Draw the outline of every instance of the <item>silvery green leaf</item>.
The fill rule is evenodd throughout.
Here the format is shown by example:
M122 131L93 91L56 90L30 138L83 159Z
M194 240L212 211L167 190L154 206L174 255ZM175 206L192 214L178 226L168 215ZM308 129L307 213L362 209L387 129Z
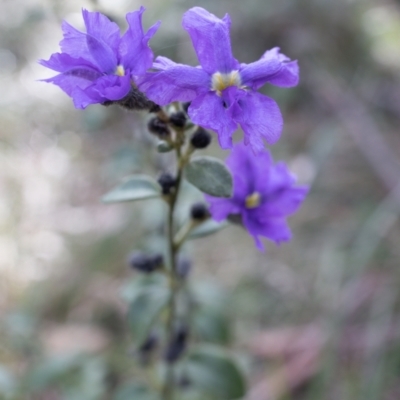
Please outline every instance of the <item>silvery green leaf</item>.
M111 203L131 201L140 200L158 197L161 195L161 188L159 184L152 178L145 175L136 175L127 178L122 184L118 186L102 197L102 202L107 203Z
M116 393L113 399L116 400L155 400L160 399L158 395L150 391L150 389L141 384L135 383L130 383L132 384L127 384L119 388Z
M217 222L211 219L209 219L204 222L198 226L189 234L188 239L194 239L204 237L210 235L219 231L229 226L229 223L226 221L221 222Z
M173 148L168 142L164 141L159 141L157 144L157 148L158 152L163 153L169 152L169 151L173 150Z
M204 193L217 197L232 197L233 182L231 174L222 161L213 157L205 156L193 158L192 161L185 167L186 179Z
M216 346L208 345L202 345L190 351L185 363L185 370L193 387L209 395L210 397L221 400L232 400L242 398L246 392L246 384L245 379L241 370L234 359L223 349Z

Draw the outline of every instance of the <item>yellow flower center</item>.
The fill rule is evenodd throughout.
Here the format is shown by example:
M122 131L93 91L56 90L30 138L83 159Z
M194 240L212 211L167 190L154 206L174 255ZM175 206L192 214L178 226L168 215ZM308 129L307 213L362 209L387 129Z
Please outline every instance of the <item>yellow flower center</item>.
M212 75L211 86L212 86L212 90L216 91L219 96L223 90L231 86L236 86L240 87L241 86L241 82L240 75L238 70L235 70L229 73L225 73L217 72Z
M261 197L260 193L256 192L255 192L248 196L247 196L245 200L245 204L246 208L250 209L255 208L259 206L261 201Z
M122 65L118 65L115 71L115 75L119 76L123 76L125 75L125 71L123 66Z

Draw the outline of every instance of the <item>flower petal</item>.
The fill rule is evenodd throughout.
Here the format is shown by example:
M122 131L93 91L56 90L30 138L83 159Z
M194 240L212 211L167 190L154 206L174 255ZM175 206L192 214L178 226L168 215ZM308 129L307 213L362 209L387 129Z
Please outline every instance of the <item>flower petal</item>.
M243 84L257 90L266 83L270 83L282 87L288 87L297 86L299 79L299 70L297 61L292 61L286 56L280 53L278 47L272 48L274 49L269 50L257 61L246 65L242 65L240 73Z
M289 187L280 191L273 193L266 199L264 204L257 209L259 216L260 220L264 220L273 217L284 217L292 214L296 212L304 200L304 199L308 192L308 187L302 186L297 187Z
M249 64L243 64L240 70L241 82L244 85L256 90L262 86L275 74L281 70L281 62L276 58L272 58L266 59L262 58L257 61Z
M115 101L120 100L125 97L128 93L131 87L130 83L130 79L129 75L123 76L109 75L111 76L103 76L95 81L92 86L85 88L85 93L90 97L98 100L95 102L101 103L108 100Z
M129 27L125 34L123 36L120 43L119 48L120 63L127 69L129 69L132 75L140 75L145 73L145 71L151 67L154 55L148 44L149 41L156 32L160 25L160 21L153 25L145 35L144 33L142 23L142 16L146 8L142 7L138 10L127 14L126 17Z
M88 49L96 63L99 67L102 72L109 74L114 73L117 66L117 58L111 48L102 41L88 34L86 38Z
M241 142L234 145L229 157L227 158L226 163L234 176L234 197L243 204L247 196L257 192L261 194L265 192L268 187L270 171L272 166L272 158L268 150L264 151L255 157L250 148Z
M243 214L243 223L246 228L249 232L254 238L257 248L262 251L265 249L262 243L259 238L259 236L263 236L278 244L285 241L289 241L292 236L291 231L285 219L283 218L275 218L271 217L261 222L253 211L255 210L250 210Z
M97 101L93 101L90 96L89 96L81 90L86 88L91 85L92 85L92 81L78 75L78 76L71 74L63 73L53 77L43 80L43 81L52 83L58 86L73 99L75 107L79 109L83 109L89 104L95 103Z
M106 16L98 12L91 12L84 9L83 8L82 13L86 28L88 34L96 38L100 41L107 45L116 53L120 40L120 29L118 25L114 22L110 21Z
M88 61L82 58L75 58L65 53L55 53L51 55L50 60L39 60L39 64L58 72L66 72L72 69L88 70L87 75L89 80L93 80L101 75L96 66L95 66Z
M147 73L144 77L138 77L137 84L140 90L146 94L149 99L160 105L166 105L174 101L179 101L184 102L191 101L199 95L209 90L210 78L208 74L202 69L175 63L163 57L158 57L155 66L160 65L168 65L159 71Z
M205 197L210 206L209 209L213 219L219 222L226 219L229 215L234 214L239 214L241 211L239 206L231 199L226 199L218 198L207 195Z
M232 119L231 110L224 107L224 100L214 92L209 91L200 95L193 100L188 110L189 115L192 121L193 122L207 129L213 130L217 132L220 146L224 149L232 148L232 136L237 127L236 122Z
M62 24L62 28L64 36L63 40L60 42L60 46L63 53L66 53L75 58L84 58L94 65L96 65L102 72L109 73L113 72L117 64L117 60L116 55L110 45L94 36L79 31L74 28L65 21ZM112 43L112 35L108 40ZM84 17L85 19L85 10L83 10Z
M237 101L241 111L236 109L233 116L235 121L240 124L244 132L244 142L252 148L255 153L260 153L264 148L263 138L270 144L274 143L279 139L283 125L283 121L281 113L277 104L274 100L257 92L252 91L248 91Z
M201 65L209 74L219 71L223 73L230 72L239 68L239 64L232 54L230 38L230 26L231 22L228 13L222 20L200 7L195 7L190 9L184 14L182 24L184 28L189 34Z

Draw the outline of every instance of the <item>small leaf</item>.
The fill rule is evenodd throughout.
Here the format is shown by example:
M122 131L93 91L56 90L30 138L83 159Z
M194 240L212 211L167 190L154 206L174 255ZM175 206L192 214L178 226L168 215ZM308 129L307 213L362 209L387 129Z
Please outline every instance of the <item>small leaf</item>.
M158 183L153 179L145 175L136 175L128 178L121 184L102 197L102 202L107 203L112 203L139 200L153 198L161 196L161 189Z
M140 277L130 288L124 289L129 293L130 301L130 305L128 314L128 318L131 329L136 341L140 344L145 340L155 320L168 302L170 293L165 279L144 279ZM126 297L128 293L125 294Z
M155 400L159 399L159 396L153 393L146 387L140 384L131 383L133 384L127 384L121 387L114 396L114 400Z
M220 160L212 157L204 156L195 158L185 167L186 175L186 179L204 193L217 197L231 197L232 193L233 185L232 177L229 171Z
M173 148L168 142L164 141L159 141L157 144L157 148L158 152L163 153L169 152L174 149Z
M193 322L193 328L196 333L202 340L213 343L226 344L230 341L231 337L230 326L229 320L225 314L210 308L200 308L194 313Z
M203 345L190 352L185 364L185 369L190 381L195 388L207 394L211 397L220 400L232 400L240 398L244 396L246 391L246 386L245 379L240 369L232 358L226 351L215 346Z
M210 235L219 231L229 226L229 223L226 221L221 222L217 222L211 219L208 219L208 220L201 224L192 231L188 237L188 239L194 239L204 237Z

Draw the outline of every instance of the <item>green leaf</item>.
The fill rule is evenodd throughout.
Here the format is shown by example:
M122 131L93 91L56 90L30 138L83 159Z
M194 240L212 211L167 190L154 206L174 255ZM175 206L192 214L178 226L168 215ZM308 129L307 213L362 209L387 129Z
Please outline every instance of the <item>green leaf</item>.
M185 168L186 174L186 179L192 184L204 193L217 197L231 197L232 193L233 185L232 177L229 171L225 166L223 162L215 158L207 156L194 158Z
M208 220L201 224L192 231L188 237L188 239L194 239L204 237L210 235L219 231L230 225L227 221L219 222L214 221L216 220L209 219Z
M138 343L142 343L146 338L157 317L162 311L169 300L170 292L165 279L158 279L161 277L157 277L157 279L146 279L140 278L128 289L126 289L125 297L130 296L130 305L128 314L128 318L132 333Z
M209 308L200 308L194 313L193 324L193 328L196 333L202 340L214 343L225 344L229 342L231 338L230 325L229 320L225 314Z
M143 175L136 175L127 178L122 184L118 186L102 197L102 202L107 203L113 203L120 202L133 201L147 199L151 198L160 197L161 193L161 189L159 184L155 180L150 177Z
M159 141L157 144L157 148L158 152L163 153L169 152L174 149L173 148L168 142L164 141Z
M114 400L155 400L159 399L159 396L153 393L146 387L140 384L128 384L120 388L114 396Z
M240 369L230 355L224 350L215 346L203 345L191 351L185 363L185 369L189 379L195 388L207 394L211 397L221 400L232 400L240 398L244 396L246 392L246 384L245 379Z

